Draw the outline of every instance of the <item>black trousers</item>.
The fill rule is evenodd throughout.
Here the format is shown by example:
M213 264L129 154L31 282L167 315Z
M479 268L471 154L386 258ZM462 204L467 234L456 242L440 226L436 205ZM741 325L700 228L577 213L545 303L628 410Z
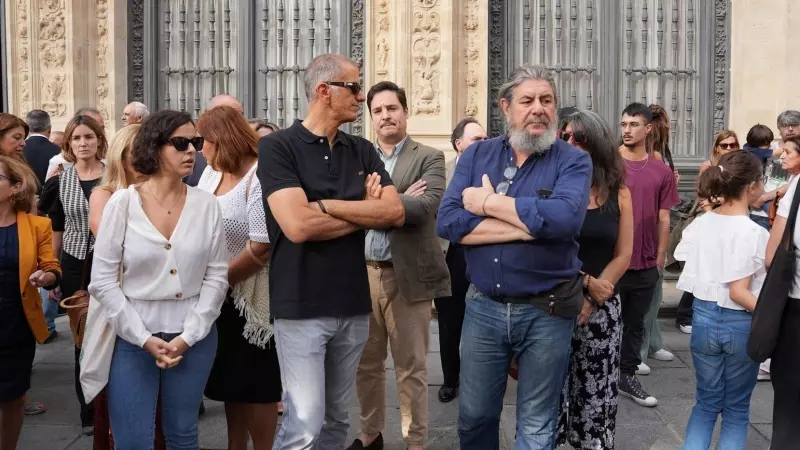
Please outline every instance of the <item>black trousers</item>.
M633 375L641 361L640 354L644 336L644 318L650 307L656 286L659 279L658 269L654 268L639 270L628 270L623 276L619 283L623 326L622 341L621 364L620 369L623 374Z
M693 305L694 297L692 293L688 292L684 292L680 300L677 310L676 324L677 326L686 325L692 326Z
M466 276L466 266L465 255L463 246L451 243L446 256L446 262L451 276L451 296L434 299L438 317L440 353L441 363L443 371L444 385L455 388L459 386L460 370L460 340L465 311L465 297L469 286L469 282Z
M84 261L76 258L62 251L61 259L62 273L61 290L63 299L71 296L82 287L82 276L84 268ZM83 427L91 426L93 423L94 410L92 404L86 404L79 378L80 370L80 350L77 346L74 348L75 356L75 363L74 378L76 394L80 404L80 419ZM83 285L84 289L88 286L91 271L92 261L92 256L90 253L85 278Z
M771 380L774 388L773 417L773 430L771 444L771 449L784 449L797 448L800 437L800 390L800 383L797 375L800 371L800 299L789 298L783 316L777 345L773 354L770 369Z

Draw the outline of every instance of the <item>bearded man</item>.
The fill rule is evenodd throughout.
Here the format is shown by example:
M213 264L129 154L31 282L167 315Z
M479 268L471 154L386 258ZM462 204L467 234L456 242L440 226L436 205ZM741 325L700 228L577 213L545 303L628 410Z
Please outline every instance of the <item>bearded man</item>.
M577 317L583 305L583 287L576 238L582 225L588 201L592 168L589 156L562 140L556 140L557 112L557 94L552 72L538 66L524 66L515 70L499 91L499 102L507 123L508 135L475 143L459 158L452 180L446 191L438 213L437 232L440 237L465 246L468 277L471 283L467 296L461 343L462 358L459 415L459 436L462 450L490 450L499 448L499 423L509 364L515 357L519 367L517 410L517 449L554 449L559 401L567 369L571 338Z

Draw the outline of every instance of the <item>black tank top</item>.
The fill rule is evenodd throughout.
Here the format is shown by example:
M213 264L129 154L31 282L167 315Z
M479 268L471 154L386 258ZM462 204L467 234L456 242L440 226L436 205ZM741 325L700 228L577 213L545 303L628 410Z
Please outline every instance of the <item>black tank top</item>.
M599 277L603 270L614 257L614 250L618 236L620 212L618 202L618 192L611 192L606 203L601 207L587 210L584 222L577 240L579 244L578 256L582 263L582 271L594 277Z

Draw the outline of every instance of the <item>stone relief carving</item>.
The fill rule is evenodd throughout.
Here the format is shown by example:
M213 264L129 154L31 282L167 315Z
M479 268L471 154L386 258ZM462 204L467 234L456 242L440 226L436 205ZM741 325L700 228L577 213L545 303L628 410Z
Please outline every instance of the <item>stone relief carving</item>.
M715 41L714 46L715 50L714 67L714 116L713 131L716 133L725 128L727 109L727 89L729 80L728 76L730 60L728 54L728 28L729 26L727 13L729 0L715 0Z
M128 60L128 70L130 85L130 96L132 100L144 102L144 0L128 0L128 15L129 19L128 26L129 47Z
M108 32L108 0L96 0L97 35L98 38L96 51L97 59L97 85L96 89L97 99L97 106L104 120L109 120L110 116L109 111L108 98L108 81L107 60L109 39Z
M476 101L477 98L476 93L478 82L478 76L477 72L480 65L479 56L479 23L478 19L479 9L478 0L467 0L464 28L465 27L467 45L465 49L467 96L468 100L465 106L464 113L469 116L473 116L477 115L479 108Z
M441 112L440 95L440 75L439 64L441 56L442 47L440 29L440 14L433 9L438 6L439 0L414 0L412 8L413 19L412 38L412 58L414 66L412 115L437 115Z
M351 7L351 58L359 63L360 72L359 79L363 83L364 40L365 12L364 0L352 0ZM359 108L357 118L352 127L352 132L354 135L363 136L363 129L364 123L363 112L363 108Z
M388 42L390 25L389 16L388 0L379 0L376 9L376 17L378 25L374 39L376 43L376 64L375 71L378 81L386 80L388 76L388 58L390 48Z
M30 93L29 56L29 31L28 27L29 7L28 0L18 0L16 7L17 43L16 49L17 57L17 61L16 72L19 73L19 81L18 92L19 98L18 105L20 115L25 116L32 108Z
M66 105L63 98L65 91L63 84L66 78L64 71L66 59L66 38L65 7L64 0L44 0L39 3L39 16L38 20L39 30L39 60L44 70L41 76L41 91L44 95L41 107L52 116L56 117L63 116L66 112Z
M489 9L489 73L488 88L489 96L488 100L489 110L489 122L487 132L492 136L496 136L502 133L504 128L503 119L496 99L501 85L504 82L505 72L506 57L504 45L505 37L503 31L505 23L505 0L490 0Z

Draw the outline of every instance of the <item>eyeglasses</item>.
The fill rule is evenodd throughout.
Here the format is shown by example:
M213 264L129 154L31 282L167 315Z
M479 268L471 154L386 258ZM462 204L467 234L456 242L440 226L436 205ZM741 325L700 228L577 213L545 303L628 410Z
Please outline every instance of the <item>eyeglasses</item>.
M189 144L192 144L196 151L201 151L204 143L204 138L202 137L187 138L183 137L172 137L167 141L178 151L187 151Z
M325 82L326 85L340 87L348 88L354 96L361 92L361 84L358 82L336 82L330 81L332 82Z
M506 195L510 189L513 179L519 169L514 164L510 164L504 169L503 174L505 180L497 185L496 189L496 193L500 195Z
M738 150L739 148L739 144L737 143L725 144L727 143L723 143L719 144L719 147L724 150Z

